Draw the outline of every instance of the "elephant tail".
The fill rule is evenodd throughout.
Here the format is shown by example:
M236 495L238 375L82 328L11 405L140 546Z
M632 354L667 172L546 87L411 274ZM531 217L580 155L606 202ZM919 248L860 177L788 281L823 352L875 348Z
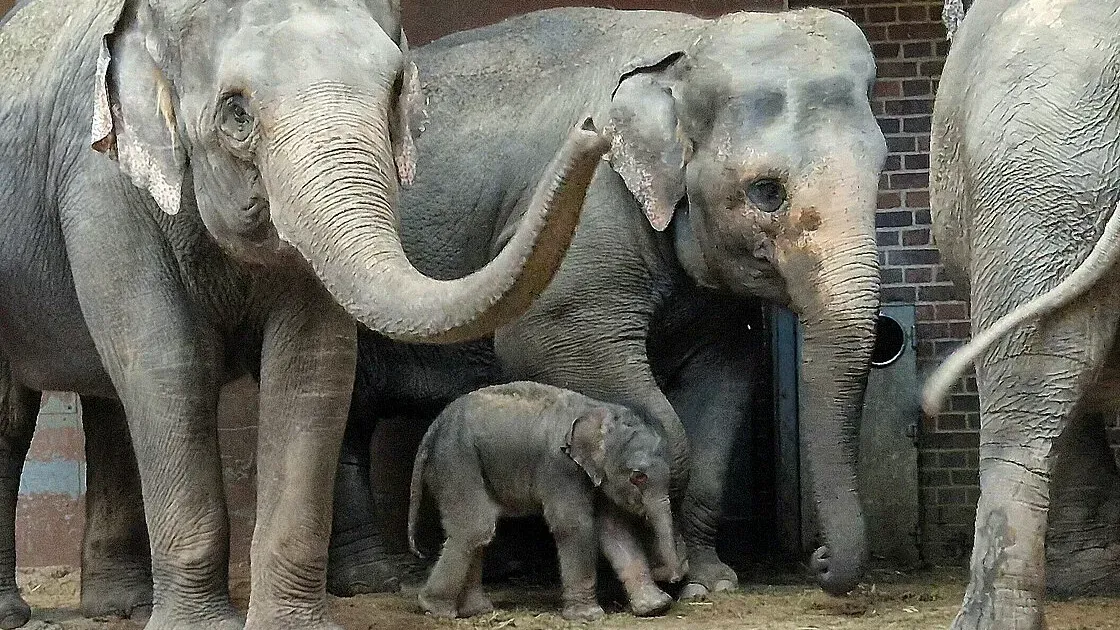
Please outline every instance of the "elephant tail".
M989 328L976 335L941 364L927 381L923 389L922 406L926 414L935 415L939 412L949 390L975 361L998 340L1019 326L1033 319L1045 316L1062 308L1094 286L1110 269L1120 262L1120 204L1118 204L1105 226L1103 233L1093 247L1088 256L1071 274L1050 290L1017 307L999 319Z
M423 492L424 480L424 471L428 458L431 444L438 430L442 413L429 428L421 440L415 459L410 484L410 497L408 515L407 534L409 547L412 553L419 558L425 558L424 554L420 552L416 543L416 532Z

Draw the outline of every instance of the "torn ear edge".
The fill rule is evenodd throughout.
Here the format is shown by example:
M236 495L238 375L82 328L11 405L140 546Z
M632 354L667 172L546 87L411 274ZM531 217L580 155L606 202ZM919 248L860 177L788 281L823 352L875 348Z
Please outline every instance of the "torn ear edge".
M629 62L622 67L619 78L611 94L612 99L615 97L620 86L629 78L637 74L649 72L659 72L667 69L685 56L685 51L675 51L661 58L645 59L636 59Z
M147 191L163 212L172 215L177 214L180 208L187 159L185 151L178 139L178 129L171 87L150 55L138 25L140 21L130 4L124 4L116 18L113 29L102 35L97 58L91 138L91 147L117 161L121 169L137 187ZM126 84L127 92L122 92L120 84Z

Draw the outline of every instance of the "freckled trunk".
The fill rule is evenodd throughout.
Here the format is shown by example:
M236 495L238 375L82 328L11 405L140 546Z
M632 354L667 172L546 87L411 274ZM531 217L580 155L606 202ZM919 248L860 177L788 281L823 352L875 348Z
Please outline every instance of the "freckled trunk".
M278 233L304 256L335 299L367 327L396 339L416 342L451 343L482 337L521 314L557 271L578 221L585 192L606 145L596 132L585 129L574 129L542 178L519 230L495 260L479 271L459 280L441 281L424 276L409 263L399 239L397 214L398 190L389 137L387 98L378 99L341 84L322 84L288 99L275 113L266 148L267 166L263 172L272 204L272 217Z
M874 323L877 312L879 280L876 249L872 238L859 236L846 247L841 244L819 266L819 295L830 296L815 303L797 305L803 326L802 381L807 389L806 404L801 410L801 444L806 453L824 544L813 554L813 565L821 588L832 594L847 593L856 586L864 571L867 555L866 527L857 490L855 455L858 420L861 413L874 339Z

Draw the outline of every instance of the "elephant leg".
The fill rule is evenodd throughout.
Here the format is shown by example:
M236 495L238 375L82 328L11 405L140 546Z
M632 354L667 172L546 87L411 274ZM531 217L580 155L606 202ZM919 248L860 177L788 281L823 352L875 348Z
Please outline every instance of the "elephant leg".
M695 362L689 366L690 373L682 377L680 386L670 391L670 399L682 417L692 448L690 483L683 499L678 519L688 554L689 572L680 595L682 599L703 598L710 593L735 589L738 585L737 573L717 557L716 545L733 448L740 428L748 419L752 380L750 366L745 365L737 372L720 365Z
M757 370L754 359L765 349L751 331L760 329L762 313L755 305L731 299L696 296L689 300L691 313L679 310L659 331L653 351L660 367L663 363L675 367L664 379L666 394L683 422L691 447L690 482L681 504L678 520L687 551L689 571L680 595L682 599L702 598L713 592L732 590L738 586L737 573L719 558L716 551L717 535L722 516L729 469L740 431L745 423L749 423Z
M1052 497L1046 546L1047 593L1059 597L1106 596L1120 591L1120 472L1109 444L1102 418L1094 414L1087 414L1073 422L1059 443L1052 481Z
M599 551L593 502L590 497L581 497L579 488L573 488L557 496L563 496L562 500L547 502L544 507L544 517L555 540L561 572L563 607L562 616L569 621L592 621L600 618L605 614L596 598L596 576Z
M277 298L264 326L260 383L260 419L258 453L258 503L251 555L251 592L246 630L324 629L339 627L326 620L326 575L332 512L332 491L353 387L356 356L356 327L345 311L334 303L321 287L299 282L289 292Z
M639 617L660 615L665 613L672 605L672 598L658 587L652 579L646 552L631 530L632 524L610 506L606 506L601 509L599 516L599 533L600 547L625 589L634 615Z
M1011 336L977 366L981 406L980 453L980 487L970 579L962 607L953 623L952 630L1040 630L1045 627L1042 603L1046 588L1045 542L1050 504L1050 483L1057 442L1063 438L1088 389L1100 374L1115 334L1118 302L1108 288L1092 292L1088 299L1052 316L1029 332ZM974 297L973 304L985 302Z
M0 472L0 506L3 510L0 523L3 534L0 538L0 561L4 565L0 574L0 628L9 629L21 627L29 621L32 610L21 596L16 581L15 525L16 517L16 507L22 470L34 431L41 400L41 393L23 387L13 381L9 365L2 361L0 377L0 413L5 414L0 420Z
M458 602L459 616L470 617L492 612L494 607L490 599L486 594L482 586L484 549L478 547L472 556L463 591Z
M474 466L449 479L441 474L439 487L433 489L447 537L439 557L419 595L419 602L426 611L436 617L451 618L483 612L485 595L481 591L481 574L484 551L495 535L500 508L486 492L486 485L476 462Z
M334 512L329 553L327 589L333 595L347 597L363 593L394 592L400 589L400 577L406 566L400 553L395 559L388 551L377 521L370 479L370 444L376 424L372 414L363 413L358 404L353 404L347 421L334 488Z
M81 585L81 612L87 617L145 617L150 613L152 602L151 557L139 473L123 408L118 401L85 396L81 397L87 469L86 520L83 539Z

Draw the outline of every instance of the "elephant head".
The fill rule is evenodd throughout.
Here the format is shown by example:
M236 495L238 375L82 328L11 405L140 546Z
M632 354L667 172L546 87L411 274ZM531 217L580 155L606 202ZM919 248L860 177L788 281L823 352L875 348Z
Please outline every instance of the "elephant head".
M93 126L93 147L116 158L122 170L168 214L195 207L208 231L229 254L247 263L313 271L338 302L366 326L392 337L412 341L457 341L482 336L525 309L559 265L578 217L587 183L606 145L596 132L575 128L534 198L529 227L491 265L461 280L439 281L423 276L406 260L397 231L398 180L410 180L416 158L407 114L420 91L394 0L125 0L104 38L98 63Z
M733 13L709 24L689 48L633 62L621 76L603 130L611 137L610 163L640 203L653 230L671 229L679 260L691 277L701 285L764 298L796 311L803 326L802 379L810 390L801 413L802 432L825 543L813 556L821 587L834 594L850 591L861 577L866 557L865 527L857 492L853 444L867 379L878 307L879 276L874 223L879 175L886 153L885 142L868 102L876 71L869 45L857 26L839 14L819 9L773 14Z
M677 553L669 491L670 473L663 446L664 442L658 432L627 408L614 405L605 405L590 409L575 419L565 441L565 451L586 473L597 488L613 503L649 525L652 531L654 550L660 561L670 572L669 580L675 582L682 578L683 564Z

